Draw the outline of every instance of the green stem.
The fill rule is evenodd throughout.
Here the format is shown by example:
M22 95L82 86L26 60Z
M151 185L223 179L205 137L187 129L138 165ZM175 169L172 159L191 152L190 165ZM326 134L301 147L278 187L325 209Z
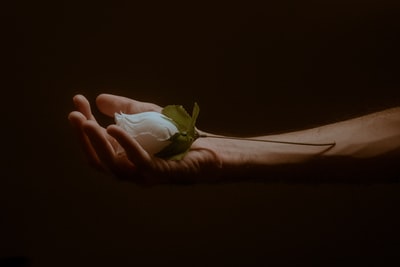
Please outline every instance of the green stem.
M201 138L213 138L226 139L241 140L246 141L265 142L274 143L285 144L296 145L315 146L330 146L332 147L336 145L336 142L326 143L314 143L298 142L294 142L277 140L257 139L250 138L230 137L221 136L205 134L199 134L198 137Z

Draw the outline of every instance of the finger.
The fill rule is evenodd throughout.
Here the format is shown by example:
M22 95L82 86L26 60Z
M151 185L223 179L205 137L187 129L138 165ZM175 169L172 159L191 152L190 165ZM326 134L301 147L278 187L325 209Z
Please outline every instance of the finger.
M140 182L140 177L137 177L137 169L134 164L125 157L121 157L120 155L117 155L111 143L111 141L117 142L112 136L108 135L105 129L101 127L93 121L87 121L84 126L84 128L89 137L90 141L101 161L108 171L114 174L114 176L120 179L125 180L130 180L134 179L136 182Z
M152 159L150 155L146 152L136 140L132 138L124 131L119 127L114 125L110 125L107 129L108 134L115 138L124 149L127 156L132 163L139 169L147 169L151 167Z
M92 113L89 101L82 95L75 95L73 98L74 106L75 104L76 109L80 112L89 120L94 120L95 122L95 118Z
M109 94L101 94L96 98L96 103L100 111L108 116L113 117L115 113L121 112L129 114L133 114L143 112L152 111L161 112L162 108L156 104L144 102L139 101L120 96L113 95Z
M112 146L107 135L106 131L95 122L89 120L83 123L83 129L86 134L87 135L91 145L102 164L106 167L112 172L114 172L118 169L116 165L114 148Z
M85 116L81 113L77 111L74 111L69 114L68 118L74 130L77 137L81 147L82 148L87 160L88 160L88 163L98 169L104 170L103 166L102 166L101 162L92 146L90 141L87 136L83 130L83 125L87 120Z

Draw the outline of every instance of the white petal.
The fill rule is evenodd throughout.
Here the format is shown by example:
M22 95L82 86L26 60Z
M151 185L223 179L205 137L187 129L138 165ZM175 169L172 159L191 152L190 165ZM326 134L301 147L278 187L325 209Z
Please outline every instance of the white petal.
M136 139L138 142L148 153L153 154L157 153L170 144L169 138L179 131L178 130L174 123L167 117L160 113L156 112L145 112L141 113L135 114L130 114L116 113L115 118L116 124L126 131L131 137Z

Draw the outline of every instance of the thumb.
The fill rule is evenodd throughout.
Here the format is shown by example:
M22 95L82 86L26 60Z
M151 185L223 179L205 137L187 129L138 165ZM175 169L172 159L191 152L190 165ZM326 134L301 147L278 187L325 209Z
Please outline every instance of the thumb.
M124 97L108 94L100 94L96 99L96 103L98 107L101 112L108 116L113 117L115 113L120 112L128 114L132 114L144 112L151 111L161 112L162 108L156 104L144 102L139 101Z

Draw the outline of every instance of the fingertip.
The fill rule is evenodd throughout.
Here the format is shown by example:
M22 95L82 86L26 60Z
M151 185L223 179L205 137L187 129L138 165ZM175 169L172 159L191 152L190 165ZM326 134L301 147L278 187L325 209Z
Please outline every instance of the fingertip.
M119 126L113 124L111 125L110 125L106 128L107 132L108 133L113 136L113 135L118 134L118 132L122 130Z
M125 103L121 102L122 97L116 96L117 95L105 94L104 93L99 95L96 98L96 104L99 110L104 114L110 117L113 117L115 112L118 112L124 109Z
M70 113L69 112L68 119L70 123L73 128L80 129L86 120L87 120L85 116L81 113L77 111L74 111Z
M99 94L96 98L96 104L98 107L107 109L110 108L114 108L121 105L125 105L131 100L127 98L122 96L104 93L101 94Z
M81 94L77 94L73 96L73 100L74 99L85 97Z
M78 120L83 119L85 118L83 114L77 111L73 111L69 113L68 116L68 120L73 121L74 121Z
M88 102L88 101L85 96L82 95L82 94L78 94L73 97L73 101L74 105L78 108L82 103L87 102Z
M91 120L95 120L95 119L92 113L90 103L88 99L84 96L80 94L78 94L73 97L73 102L77 110L78 111L82 113L87 119Z
M114 138L124 147L131 145L132 139L123 129L116 125L110 125L106 128L106 132L111 136Z
M108 94L102 93L103 94L99 94L96 98L96 103L98 106L102 104L100 103L103 103L109 96Z
M67 117L68 120L70 121L74 120L77 116L76 111L72 111L74 112L70 112Z
M109 98L110 96L114 96L113 95L105 93L103 93L99 94L96 98L96 102L98 99L99 101Z
M81 95L79 94L74 95L72 98L72 102L73 100L74 104Z

